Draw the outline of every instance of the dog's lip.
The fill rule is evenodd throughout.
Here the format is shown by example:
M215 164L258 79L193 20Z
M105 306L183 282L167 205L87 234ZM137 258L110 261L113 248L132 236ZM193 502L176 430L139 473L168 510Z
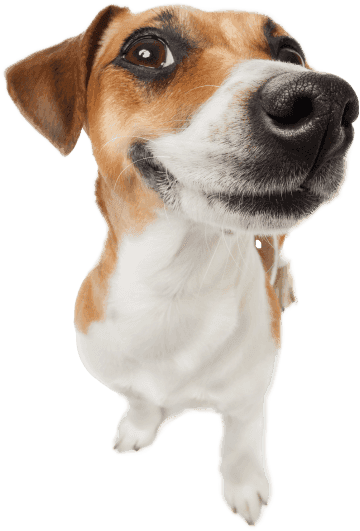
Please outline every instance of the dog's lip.
M304 185L301 185L293 189L295 190L285 192L254 194L253 195L247 194L231 194L224 192L214 192L193 188L197 192L204 195L209 199L218 199L223 202L228 202L230 198L233 201L238 201L262 198L266 198L276 200L290 198L294 199L294 195L299 197L305 193L311 193L308 187ZM168 178L181 184L171 172L165 169L164 165L154 157L150 157L145 163L157 171L166 172Z
M268 218L279 219L277 220L293 217L300 219L312 212L323 202L324 198L305 187L301 187L291 192L247 195L215 194L210 194L206 196L210 206L221 205L229 213L246 215L250 218L253 216L260 216L264 215Z
M296 199L304 196L304 194L316 196L316 194L312 193L308 187L302 185L290 191L278 192L258 193L250 194L246 193L242 194L229 194L224 192L218 193L205 193L206 197L210 199L217 199L223 202L235 201L242 202L240 201L250 200L265 199L269 201L276 201L280 200L283 201L287 199L292 200L296 200Z
M264 214L278 218L287 217L294 214L298 217L302 217L308 212L313 210L322 203L324 198L317 193L312 192L306 180L299 186L290 191L258 193L248 194L221 192L214 192L197 187L191 186L192 191L206 198L209 204L220 204L234 214L242 212L246 212L249 216L254 215ZM150 168L157 173L166 174L166 181L171 185L176 183L182 188L188 188L183 182L175 177L149 149L142 147L142 163Z

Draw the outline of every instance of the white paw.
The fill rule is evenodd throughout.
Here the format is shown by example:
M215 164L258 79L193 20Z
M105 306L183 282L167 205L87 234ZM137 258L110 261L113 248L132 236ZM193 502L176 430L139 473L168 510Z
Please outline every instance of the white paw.
M249 525L254 525L260 515L262 504L267 505L269 496L269 485L265 475L253 477L251 481L235 483L224 481L224 497L234 513L238 513L246 520Z
M155 438L156 434L156 429L145 427L141 428L137 427L126 417L119 423L118 431L114 446L114 449L120 452L123 452L131 450L138 450L151 444Z

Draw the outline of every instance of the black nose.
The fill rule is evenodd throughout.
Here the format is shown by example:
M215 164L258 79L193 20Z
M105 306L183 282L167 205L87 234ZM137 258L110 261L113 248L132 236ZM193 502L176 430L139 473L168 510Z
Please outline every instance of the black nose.
M351 124L356 120L359 112L359 105L357 96L351 86L344 80L334 75L311 72L303 73L289 73L281 74L267 81L261 88L259 92L261 104L262 125L273 142L290 152L303 162L307 162L311 170L315 170L324 162L332 158L343 156L353 140L353 128Z

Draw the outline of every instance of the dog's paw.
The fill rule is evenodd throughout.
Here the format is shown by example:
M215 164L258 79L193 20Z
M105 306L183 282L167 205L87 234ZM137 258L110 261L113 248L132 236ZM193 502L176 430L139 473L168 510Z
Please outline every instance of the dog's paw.
M262 505L267 505L269 496L269 485L265 476L258 476L251 481L234 483L228 481L224 481L224 495L225 499L234 513L237 513L245 519L249 525L254 525L258 519L260 515Z
M156 434L156 429L145 427L141 428L137 427L126 417L119 424L117 436L115 440L114 449L119 452L123 452L131 450L137 451L141 448L148 446L154 441Z
M110 444L111 449L114 454L121 455L139 455L149 451L155 444L159 436L157 432L161 419L161 409L145 402L141 403L139 401L136 408L134 405L126 408L120 417L116 426L115 432Z

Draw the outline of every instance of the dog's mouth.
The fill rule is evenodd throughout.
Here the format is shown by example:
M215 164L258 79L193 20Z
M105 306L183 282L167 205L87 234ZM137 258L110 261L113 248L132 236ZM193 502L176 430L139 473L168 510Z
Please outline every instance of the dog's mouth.
M272 219L280 220L285 219L300 220L312 213L324 202L329 194L323 193L321 189L315 191L311 189L311 183L316 177L316 173L304 179L303 183L293 190L280 193L273 192L246 194L210 193L203 190L197 190L198 194L205 198L209 207L220 208L228 214L251 218L264 216L267 220ZM179 189L184 186L166 167L159 159L155 157L145 144L135 143L131 148L129 154L132 161L141 174L148 187L159 193L165 204L175 206Z
M211 194L207 195L210 204L213 205L220 202L229 212L246 214L252 216L264 214L268 217L274 217L278 218L285 217L294 217L298 219L304 216L304 214L314 211L323 201L322 197L312 192L305 186L293 191L280 194L271 193L267 194L256 194L252 195L248 194L235 195L223 194Z

